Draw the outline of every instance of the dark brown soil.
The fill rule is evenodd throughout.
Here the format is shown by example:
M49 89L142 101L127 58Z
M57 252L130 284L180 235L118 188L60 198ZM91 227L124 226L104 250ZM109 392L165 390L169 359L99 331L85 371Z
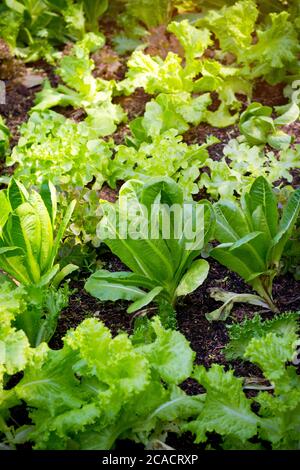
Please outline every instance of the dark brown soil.
M251 288L243 282L239 276L229 271L214 260L210 260L210 273L204 284L191 295L187 297L177 305L177 312L178 328L189 340L192 348L196 353L196 363L209 367L212 363L227 364L222 350L228 340L226 324L235 321L240 322L246 318L250 318L258 311L267 318L273 315L269 312L262 312L261 308L244 304L238 304L234 307L231 315L226 322L209 322L204 315L222 305L210 297L209 289L213 287L219 287L231 292L243 293L251 292ZM87 294L84 290L84 280L70 285L77 290L71 297L69 306L61 313L57 331L51 342L52 347L57 348L61 347L61 339L69 328L75 327L85 318L93 316L104 322L111 330L114 336L121 330L131 334L134 326L132 317L126 313L128 302L101 302ZM299 282L289 275L278 277L274 284L274 298L280 311L300 310ZM100 257L105 265L105 269L112 271L120 271L126 269L116 257L108 253ZM252 365L239 365L238 370L240 376L251 376ZM192 392L191 384L187 388Z
M34 97L36 90L32 88L30 90L21 84L17 84L12 81L8 81L6 84L6 104L0 104L0 114L5 118L7 126L8 126L12 134L11 143L12 146L18 142L19 136L19 127L22 123L26 121L28 117L28 112L33 105Z
M207 138L210 136L214 136L218 138L220 142L210 146L208 149L209 154L212 159L218 161L222 159L224 146L232 139L233 139L239 135L238 126L232 126L225 128L216 128L209 125L210 124L202 123L190 129L184 134L183 138L186 143L190 144L198 144L200 145L206 142Z

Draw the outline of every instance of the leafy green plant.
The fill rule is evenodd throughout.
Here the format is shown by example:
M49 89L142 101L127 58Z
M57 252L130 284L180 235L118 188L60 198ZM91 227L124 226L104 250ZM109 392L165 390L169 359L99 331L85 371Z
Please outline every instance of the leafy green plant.
M69 274L77 268L77 266L69 265L60 270L60 265L55 263L61 241L75 206L74 201L70 204L55 236L54 236L57 207L56 198L56 191L53 185L49 182L42 185L40 194L33 190L29 194L21 183L13 179L7 189L0 192L0 197L2 210L0 220L0 268L10 276L16 282L26 286L48 286L52 284L55 288Z
M299 445L299 414L300 396L299 389L300 381L297 372L297 346L299 345L298 326L296 319L300 315L292 314L282 317L278 317L264 325L256 316L253 320L248 320L240 328L235 326L234 343L234 350L238 357L256 364L262 370L265 380L263 384L258 378L244 379L235 377L232 369L226 372L222 366L215 364L207 370L202 366L196 366L193 376L206 390L203 403L203 407L197 419L183 425L183 429L190 431L196 435L196 442L207 442L207 432L214 432L223 437L223 449L265 449L265 442L270 443L273 449L297 449ZM247 398L243 391L247 389L260 390L254 398ZM261 442L254 443L252 437L260 438ZM237 327L241 334L240 344L237 335ZM257 406L253 412L252 403ZM288 361L292 365L286 365ZM244 328L248 329L246 334Z
M245 193L240 203L229 200L220 201L214 205L216 220L215 237L221 244L211 250L210 255L230 270L239 274L259 295L265 302L265 306L273 311L277 310L272 297L272 290L273 280L280 270L281 257L285 246L290 237L300 212L300 189L293 191L283 210L280 218L276 198L269 184L263 177L258 177L251 187L250 191Z
M95 33L99 32L99 27L98 22L100 17L104 14L108 7L108 0L82 0L84 13L86 18L86 27L87 31L91 31Z
M193 365L194 354L184 336L178 332L164 329L156 317L151 324L152 332L146 344L136 344L123 332L112 338L110 331L101 323L95 319L87 319L75 330L70 330L64 339L64 347L59 350L52 350L47 347L32 353L31 359L25 367L24 376L14 388L3 392L6 417L8 413L8 405L13 406L23 400L29 408L31 424L15 429L6 427L6 442L12 446L25 441L34 443L34 449L67 449L96 450L113 448L117 440L129 438L145 445L167 432L169 423L174 422L173 430L189 415L196 416L201 406L201 398L188 396L177 386L190 375Z
M111 149L111 143L102 141L98 138L104 129L99 122L99 128L94 128L84 121L77 124L72 120L52 111L39 112L33 112L27 123L23 124L21 128L21 137L17 145L13 150L11 155L6 162L8 166L19 164L14 176L21 179L24 184L33 185L40 185L44 179L44 175L49 173L54 184L63 191L72 192L72 187L83 188L95 178L94 188L100 188L107 177L107 168L112 154Z
M210 95L207 93L197 97L193 97L188 93L183 93L178 94L159 94L156 99L151 101L146 104L145 112L142 118L138 118L130 123L132 127L140 126L139 133L143 132L152 137L163 133L171 129L176 129L179 135L188 130L190 124L197 125L205 120L207 108L211 103Z
M141 22L148 28L154 27L163 24L167 24L171 18L172 6L172 0L126 0L126 14L132 17Z
M291 147L281 150L278 155L259 146L251 146L239 139L233 139L223 148L223 157L219 162L208 158L204 165L209 168L209 172L203 172L200 177L199 188L205 187L208 194L215 199L223 198L230 199L234 199L236 195L241 195L244 191L249 189L257 177L262 176L271 184L283 179L290 183L293 181L292 170L300 167L299 153L300 147L297 143L293 148Z
M1 35L9 44L13 50L14 54L21 57L28 62L35 61L42 57L50 62L54 63L54 57L57 53L56 49L61 45L69 41L77 41L83 39L85 34L90 31L99 34L98 21L99 17L104 13L107 7L107 0L98 0L96 1L84 0L6 0L1 5L1 15L0 24Z
M143 128L138 121L134 121L132 128L134 137L129 139L127 146L123 145L118 146L114 159L109 162L107 181L114 188L118 180L126 180L135 178L145 182L150 177L166 176L171 178L179 184L186 198L190 198L190 195L198 192L196 181L200 174L199 167L203 166L208 156L207 147L211 144L215 142L214 138L208 140L206 144L200 145L188 145L182 141L182 137L177 135L177 129L171 129L159 135L155 135L151 138L143 141Z
M197 259L204 245L208 240L211 234L213 222L211 207L205 201L201 203L184 203L183 193L179 186L172 180L168 178L150 179L147 184L134 180L125 183L120 190L118 203L114 204L103 202L104 215L98 226L99 237L121 260L132 271L111 273L106 270L100 270L94 273L86 282L85 289L94 296L102 300L116 300L123 299L133 301L127 312L132 313L147 305L152 301L162 299L174 306L178 297L191 293L205 281L210 265L203 259ZM175 208L179 210L173 219L170 215ZM124 233L124 217L128 224ZM136 235L135 230L143 230ZM186 229L193 229L190 233Z
M31 347L36 347L43 342L48 342L55 332L59 315L62 309L68 305L70 291L67 283L61 288L56 288L52 286L17 286L4 275L0 276L1 282L0 292L1 308L1 321L6 321L5 319L8 313L11 324L9 332L7 334L7 348L9 348L10 338L10 332L16 337L15 351L16 355L16 361L18 361L18 343L17 338L24 338L24 333L26 334L27 340L22 339L19 345L21 353L22 344L27 344L28 340Z
M246 319L240 323L235 323L227 326L229 333L229 342L225 348L225 355L227 359L231 361L237 359L243 358L246 350L252 338L260 339L269 334L274 334L281 337L292 337L299 332L299 326L300 312L289 312L277 315L268 320L263 320L259 314L255 314L251 319Z
M44 86L41 92L37 93L35 103L33 110L44 111L56 106L72 106L75 108L83 108L87 114L86 122L92 127L97 130L98 135L106 136L113 133L116 129L116 125L122 121L125 120L126 116L121 106L112 103L112 99L115 86L115 81L109 81L94 77L92 73L95 66L93 61L89 56L90 51L103 46L104 42L102 38L90 33L88 33L81 42L76 43L70 55L64 55L60 60L57 72L61 77L65 84L60 84L54 89L48 80L45 81Z
M240 131L244 136L247 142L251 145L262 145L268 144L276 149L280 149L289 146L292 141L292 137L284 132L278 129L279 126L290 124L296 120L299 115L299 110L298 106L294 104L285 114L275 119L271 118L272 108L268 106L264 106L259 103L251 103L245 111L241 114L239 126Z
M263 76L272 85L286 80L289 74L297 70L299 46L297 24L293 23L295 17L293 7L290 11L278 11L275 6L268 15L264 17L262 23L257 26L258 11L255 0L242 0L230 5L222 5L221 9L209 11L200 17L196 22L197 27L207 28L213 32L220 43L220 49L224 52L234 54L237 64L242 65L240 75L249 80ZM257 40L252 42L252 36L255 31ZM264 11L264 2L260 2L260 6Z

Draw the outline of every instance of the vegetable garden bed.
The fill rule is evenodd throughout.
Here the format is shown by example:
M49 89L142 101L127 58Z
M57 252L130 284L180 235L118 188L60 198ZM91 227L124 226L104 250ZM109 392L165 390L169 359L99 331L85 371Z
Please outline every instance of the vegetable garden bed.
M300 381L298 364L300 296L300 129L299 112L300 54L300 5L298 1L159 1L90 1L80 0L25 2L0 2L0 376L0 448L62 450L157 449L193 450L216 449L300 449ZM193 231L176 236L176 218L167 217L180 206L183 225ZM139 232L143 224L152 230L157 223L158 236L133 237L130 227ZM153 206L163 212L156 221L149 216ZM121 235L125 213L126 237ZM164 232L167 221L171 228L166 238Z

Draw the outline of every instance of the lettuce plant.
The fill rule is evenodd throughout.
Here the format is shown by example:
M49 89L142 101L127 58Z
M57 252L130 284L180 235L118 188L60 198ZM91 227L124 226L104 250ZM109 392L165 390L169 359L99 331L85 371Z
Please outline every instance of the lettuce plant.
M8 314L10 322L6 341L8 351L10 342L12 346L10 354L16 353L15 362L19 361L23 357L25 362L24 354L22 351L22 344L27 345L29 341L31 347L36 347L43 342L48 342L55 332L59 315L62 309L68 305L70 291L67 283L59 289L53 286L16 286L6 275L0 276L1 284L0 290L1 312L1 321L5 322ZM19 370L6 372L12 374L22 370L21 365ZM20 348L18 353L18 338L22 338L19 343ZM11 338L16 336L16 341ZM26 340L23 338L26 334Z
M147 140L147 136L152 137L163 133L171 129L176 129L178 134L182 134L189 129L189 125L196 125L206 120L207 108L211 103L209 92L193 98L187 91L182 93L172 94L161 93L153 100L146 104L145 112L142 118L137 118L129 124L135 130L138 126L139 133L146 133L145 140Z
M83 0L83 9L85 14L86 20L86 27L87 31L92 31L96 34L99 30L99 26L98 22L100 17L104 14L108 7L108 0Z
M239 126L240 131L250 145L262 145L268 144L276 149L280 149L289 146L292 141L292 137L284 132L279 130L279 126L290 124L299 118L299 109L297 105L293 105L281 116L275 119L272 118L272 108L268 106L263 106L259 103L251 103L245 111L241 114Z
M204 245L208 241L211 234L213 222L211 207L207 202L199 203L190 202L185 204L182 190L173 180L166 178L151 179L145 184L135 180L129 181L122 186L119 195L119 201L113 205L103 201L104 216L100 222L98 228L99 237L124 264L129 267L132 271L111 273L102 269L93 273L86 283L85 289L94 296L102 300L117 300L122 299L134 301L128 309L129 314L149 304L153 300L164 300L174 306L178 297L191 293L203 283L207 276L209 268L208 262L202 259L197 259ZM173 219L170 215L174 209L178 210ZM141 229L140 234L136 235L135 229ZM127 220L124 234L124 219ZM175 219L178 214L181 220ZM191 229L190 234L186 229Z
M99 139L99 135L106 131L99 122L99 127L92 127L88 122L84 121L77 124L73 121L53 111L33 112L28 121L21 126L21 138L6 161L8 166L19 164L14 175L27 185L40 185L43 181L45 174L51 174L51 181L61 190L70 193L74 187L82 189L95 178L94 188L100 188L107 177L107 168L112 154L111 143Z
M21 183L13 179L7 189L0 192L0 198L2 210L0 220L0 268L16 282L26 286L40 286L59 285L66 275L78 268L73 265L67 265L61 270L59 264L55 262L61 241L75 206L75 200L70 204L59 227L55 237L55 227L57 207L55 187L50 182L42 185L40 194L33 190L29 194Z
M200 179L199 188L205 187L208 194L215 199L223 198L230 199L235 199L236 194L241 195L244 191L249 189L257 177L263 176L270 184L284 178L287 182L291 183L293 179L291 170L300 168L299 152L300 148L298 144L293 147L282 149L278 155L273 152L267 150L260 145L251 146L245 142L239 137L230 141L223 149L223 157L220 161L216 161L209 158L205 161L204 165L209 168L209 173L202 173Z
M33 352L27 364L21 363L20 367L24 366L24 376L12 390L3 391L4 402L1 415L9 416L9 409L22 400L28 406L31 423L18 429L10 428L6 433L6 442L12 446L25 441L33 443L35 449L65 450L69 449L94 450L109 449L113 448L117 440L129 438L145 445L167 432L169 423L175 422L178 426L188 416L197 416L201 407L201 398L187 396L178 386L190 375L193 367L194 354L185 338L181 333L163 328L156 317L151 324L152 331L151 338L144 344L136 344L123 332L113 338L109 330L100 322L95 319L87 319L75 330L70 330L64 339L64 347L59 350L52 350L45 346Z
M44 58L50 62L54 63L54 57L57 53L56 49L63 44L69 41L77 41L82 39L86 33L90 31L99 34L98 20L107 8L108 0L17 0L12 1L6 0L1 4L0 27L0 34L9 44L13 50L14 54L23 58L28 62L35 61L40 58Z
M256 317L252 320L248 320L240 327L234 326L234 335L230 333L233 343L229 345L231 353L235 356L251 362L260 368L263 373L265 381L246 378L238 378L234 375L233 370L225 371L222 366L215 364L207 370L202 366L196 366L192 376L205 388L206 393L203 397L203 406L197 419L182 425L183 429L190 431L196 435L196 442L207 442L207 432L214 432L223 437L222 448L235 450L242 449L264 449L266 441L275 450L299 449L299 432L300 380L297 374L297 348L299 341L297 318L299 319L299 313L275 318L265 324ZM247 398L244 391L248 389L252 389L260 392L253 398ZM245 336L245 327L247 332Z
M54 89L48 80L45 81L43 89L36 95L35 106L31 109L35 110L44 111L56 106L72 106L75 108L83 108L86 112L88 116L86 122L97 130L98 134L103 136L111 134L116 130L116 125L122 121L125 120L126 116L121 106L112 103L112 99L115 86L115 81L109 81L94 77L92 73L95 66L93 61L89 55L91 51L103 46L104 42L102 37L90 33L85 36L83 40L75 44L70 55L65 55L60 59L57 71L58 75L63 79L64 84L60 84Z
M173 128L150 138L143 139L145 131L140 122L135 121L132 128L133 136L127 145L121 145L117 147L117 151L114 158L109 163L107 174L107 180L111 187L115 187L117 180L125 180L135 178L145 182L150 177L169 177L179 184L186 198L189 198L191 194L198 193L198 189L196 181L199 176L200 172L199 168L204 165L208 156L207 148L210 144L215 142L214 138L208 140L206 144L200 145L188 145L182 141L182 136L177 136L177 130ZM154 124L152 124L151 132L155 133L154 128Z
M250 191L244 194L240 203L232 200L224 200L213 205L216 217L215 239L222 243L210 251L211 256L231 270L239 274L259 295L265 301L265 306L273 311L277 310L272 297L272 287L274 278L280 271L282 255L286 244L290 237L299 215L300 209L300 189L293 192L282 211L281 218L279 211L276 198L269 184L263 177L258 177L251 187Z

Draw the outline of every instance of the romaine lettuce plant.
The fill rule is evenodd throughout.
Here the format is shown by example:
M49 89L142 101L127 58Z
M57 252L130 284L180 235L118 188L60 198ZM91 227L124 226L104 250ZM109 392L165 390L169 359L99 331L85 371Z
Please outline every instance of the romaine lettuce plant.
M61 270L59 264L55 262L61 241L75 206L74 201L70 204L59 227L55 236L55 225L57 208L55 187L49 182L42 185L40 194L33 190L29 194L21 183L13 179L7 189L0 192L1 209L0 224L0 268L16 282L26 286L58 286L65 276L78 268L73 265L67 265Z
M265 307L273 311L277 310L272 297L272 287L274 278L280 272L282 255L285 246L290 237L300 212L300 189L293 192L282 211L281 218L277 205L277 201L271 187L263 177L258 177L251 187L250 191L245 193L241 199L241 203L230 200L223 200L214 205L216 220L215 237L221 244L211 250L210 255L230 270L239 274L259 295L265 301Z
M123 263L132 270L128 272L111 272L102 269L94 273L87 281L85 287L90 294L102 300L117 300L122 299L134 301L127 311L132 313L147 305L153 300L164 300L174 306L178 297L191 293L203 283L209 271L209 264L203 259L197 259L205 243L209 240L213 226L213 214L208 202L197 203L193 202L184 203L183 192L175 182L168 178L156 178L145 184L135 180L125 183L120 190L118 203L112 204L103 201L104 216L98 226L99 237ZM142 234L136 235L135 228L142 229ZM178 211L172 219L172 210ZM126 228L123 224L126 219Z

